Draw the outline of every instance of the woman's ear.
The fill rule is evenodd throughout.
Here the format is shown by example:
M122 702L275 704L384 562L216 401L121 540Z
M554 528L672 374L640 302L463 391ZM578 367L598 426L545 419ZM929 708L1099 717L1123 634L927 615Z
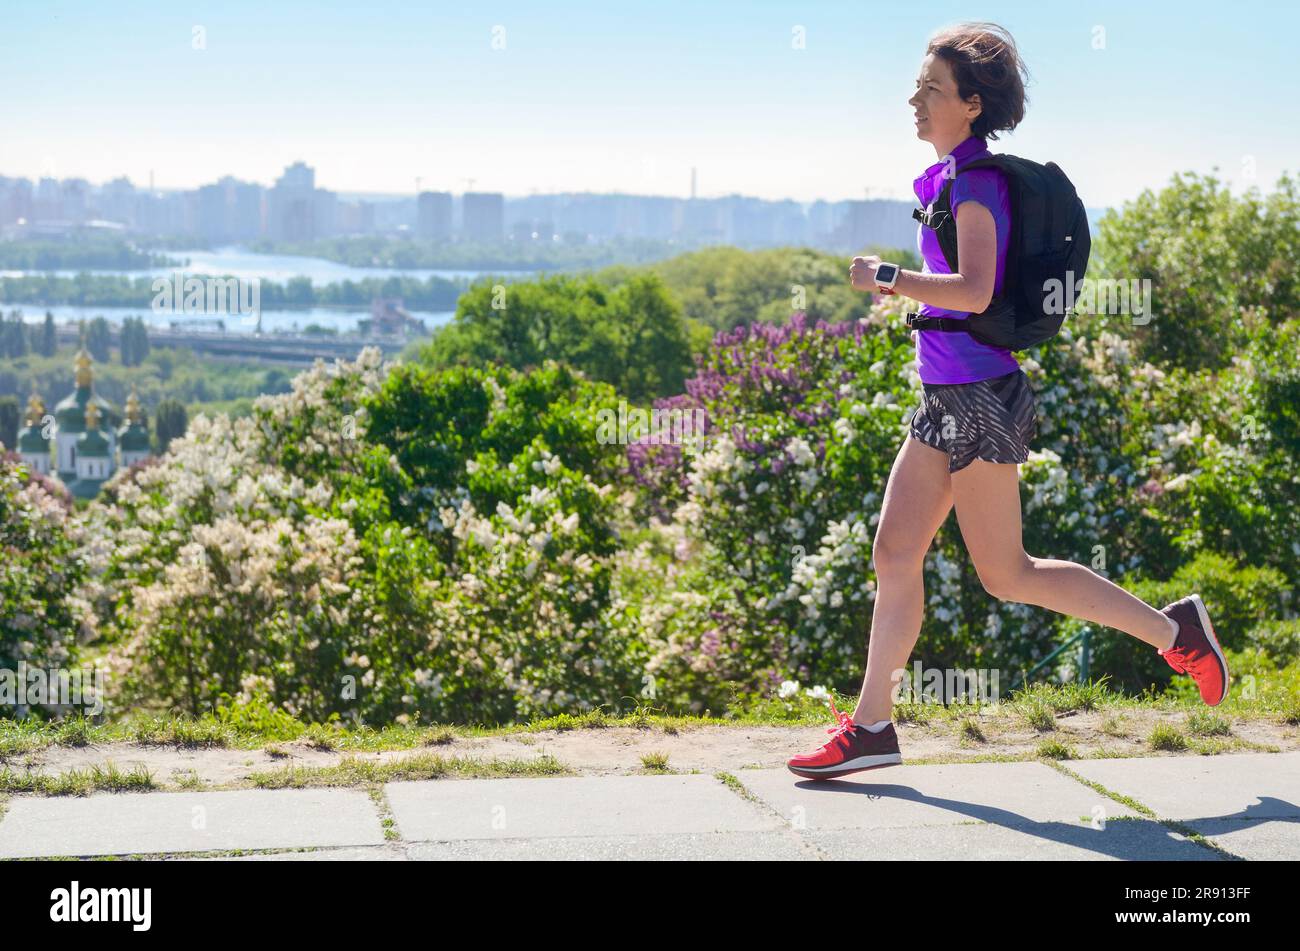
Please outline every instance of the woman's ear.
M971 97L965 100L968 112L968 120L972 122L982 113L982 101L978 93L974 93Z

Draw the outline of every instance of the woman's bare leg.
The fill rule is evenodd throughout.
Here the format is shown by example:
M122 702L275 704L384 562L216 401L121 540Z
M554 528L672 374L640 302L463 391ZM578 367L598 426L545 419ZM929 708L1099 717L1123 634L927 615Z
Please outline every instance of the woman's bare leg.
M977 460L951 476L953 499L963 539L985 590L1000 600L1027 603L1115 628L1161 649L1168 647L1173 633L1167 616L1081 564L1026 555L1022 543L1022 523L1018 466Z
M873 561L877 583L868 648L868 659L862 690L852 719L865 725L892 718L893 671L906 667L920 631L924 607L923 566L926 553L953 505L947 455L908 435L903 442L890 473L873 544Z

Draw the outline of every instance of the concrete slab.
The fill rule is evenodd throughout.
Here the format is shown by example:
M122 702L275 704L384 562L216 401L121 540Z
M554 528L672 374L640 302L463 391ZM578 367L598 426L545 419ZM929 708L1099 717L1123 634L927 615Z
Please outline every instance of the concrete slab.
M406 847L408 858L415 860L446 861L473 860L578 860L693 861L812 860L818 857L812 850L801 845L790 832L733 832L697 834L625 836L588 836L561 838L499 839L471 839L452 842L432 842L412 843Z
M1082 776L1142 802L1163 818L1181 821L1235 856L1258 860L1300 860L1300 752L1281 753L1255 753L1079 761L1069 765Z
M343 789L289 789L159 793L103 793L82 798L21 796L12 798L0 823L0 858L120 854L367 845L383 845L384 839L376 808L364 791Z
M1300 823L1293 819L1261 820L1216 820L1205 822L1193 821L1185 823L1232 855L1249 860L1278 861L1300 861Z
M1155 811L1159 817L1185 821L1218 819L1244 821L1276 819L1300 820L1300 752L1083 760L1067 764L1071 770L1118 793L1132 797Z
M473 839L552 838L566 836L628 836L770 831L782 827L779 822L708 775L568 777L558 778L395 782L385 787L391 813L405 842Z
M344 789L102 794L83 798L10 796L0 823L0 858L200 852L239 849L306 849L210 861L298 861L512 859L742 860L747 859L883 859L1218 860L1223 856L1133 812L1041 762L900 766L831 781L804 781L783 769L741 770L735 775L759 801L746 800L710 775L619 776L401 782L385 786L390 808L403 842L385 841L376 808L365 791ZM1182 821L1233 855L1251 859L1300 860L1300 753L1069 761L1068 769L1153 809L1161 818Z
M350 848L311 849L303 851L281 852L239 856L198 857L192 856L167 856L167 861L191 861L278 862L283 861L294 862L298 861L319 862L342 861L406 861L406 856L401 847L397 845Z
M1122 860L1219 861L1221 855L1167 829L1157 821L1124 819L1105 822L1104 829L1062 822L1014 826L979 823L826 831L805 834L811 844L827 859L886 861L950 860L955 861L1057 861Z
M1091 826L1119 816L1136 816L1131 810L1038 762L900 766L854 775L839 780L805 781L783 769L739 771L735 774L743 785L798 831L818 832L841 829L913 828L975 821L1008 827L1040 826Z

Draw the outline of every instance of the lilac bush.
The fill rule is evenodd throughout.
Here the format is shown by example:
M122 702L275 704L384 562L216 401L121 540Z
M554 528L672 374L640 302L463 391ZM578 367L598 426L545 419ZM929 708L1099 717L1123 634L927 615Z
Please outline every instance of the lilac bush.
M889 298L864 321L811 325L798 314L785 326L740 327L719 336L675 405L703 408L709 436L698 449L636 445L628 453L641 508L663 539L640 552L666 574L662 595L644 614L659 646L651 667L679 701L717 708L738 691L766 694L786 678L852 690L861 674L875 585L870 565L871 545L885 482L920 392L908 335L899 327L903 302ZM1021 466L1026 549L1033 555L1081 561L1123 585L1169 577L1180 562L1203 550L1221 549L1274 564L1293 580L1299 533L1293 471L1266 473L1264 461L1297 458L1278 407L1295 370L1271 368L1267 387L1242 372L1228 386L1192 382L1135 359L1133 344L1109 332L1079 337L1070 328L1021 362L1039 400L1039 434L1029 460ZM925 564L926 616L917 651L927 666L1025 668L1050 651L1069 627L1059 615L1035 606L995 600L982 589L952 517L942 526ZM1254 443L1226 442L1253 405L1261 423ZM1233 540L1235 524L1253 532Z

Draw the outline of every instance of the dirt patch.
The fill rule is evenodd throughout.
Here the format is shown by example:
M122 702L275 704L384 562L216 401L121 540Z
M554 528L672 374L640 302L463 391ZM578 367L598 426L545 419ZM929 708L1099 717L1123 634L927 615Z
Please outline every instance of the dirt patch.
M3 764L11 769L52 775L111 764L124 771L143 766L163 789L248 786L251 774L293 767L328 767L350 756L363 761L388 762L422 752L484 760L501 759L530 760L546 753L580 775L624 774L642 771L642 756L666 753L670 770L711 772L782 766L791 755L813 749L827 739L824 727L701 726L670 733L659 727L640 729L625 727L507 734L487 737L457 737L453 742L411 750L371 752L326 751L302 742L273 744L279 755L262 750L192 749L124 743L81 747L58 747L10 757ZM1260 720L1236 722L1227 736L1200 737L1186 732L1186 713L1123 709L1063 714L1054 719L1054 729L1038 731L1012 710L1003 709L957 719L940 717L928 724L901 723L898 728L904 763L955 762L1000 758L1021 759L1036 757L1043 742L1053 740L1068 747L1076 758L1300 750L1300 727ZM1146 741L1159 721L1184 730L1190 748L1178 753L1154 752ZM976 726L978 731L962 729L963 722Z

